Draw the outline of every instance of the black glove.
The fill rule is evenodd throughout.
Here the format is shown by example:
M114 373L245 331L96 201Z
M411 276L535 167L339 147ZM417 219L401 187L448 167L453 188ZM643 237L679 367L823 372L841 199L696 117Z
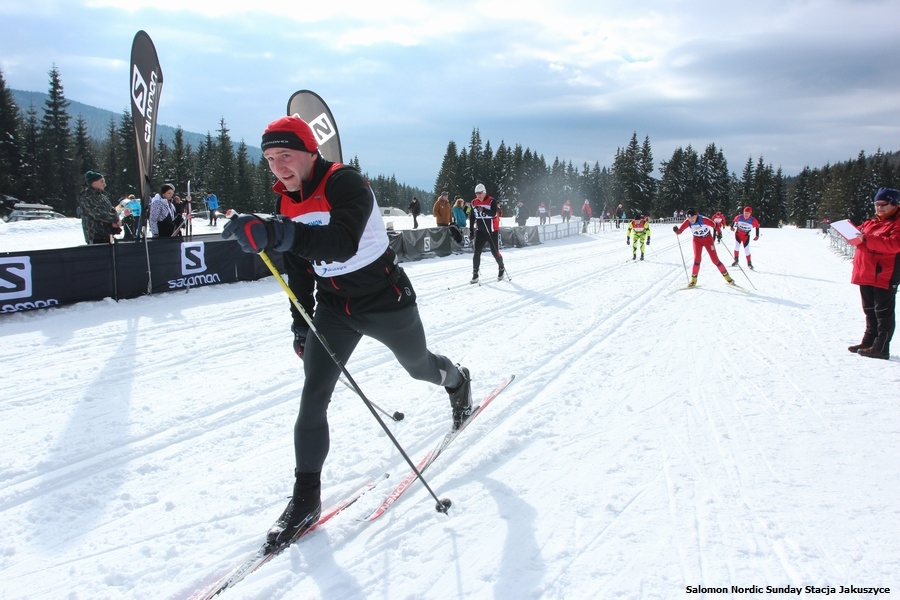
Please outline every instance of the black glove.
M294 324L296 325L292 325L291 329L294 334L293 347L295 352L299 358L303 359L303 354L305 347L306 339L309 332L309 327L301 326Z
M627 237L626 240L626 245L630 245L630 237Z
M294 241L295 227L289 218L285 216L268 217L264 218L248 214L240 214L230 220L223 230L221 236L225 239L236 239L244 252L257 254L263 251L271 250L284 251L289 250Z
M678 226L673 226L673 232L678 233Z
M649 236L646 240L646 245L649 246L650 244L650 240Z
M717 241L721 242L722 238L722 235L720 231L717 235Z

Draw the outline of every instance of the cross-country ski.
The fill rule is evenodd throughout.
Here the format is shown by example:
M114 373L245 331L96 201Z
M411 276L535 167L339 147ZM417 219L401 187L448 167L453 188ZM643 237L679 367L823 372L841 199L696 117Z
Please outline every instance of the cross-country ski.
M514 374L494 388L481 402L474 410L469 418L463 422L460 427L445 434L441 439L416 465L416 470L412 471L388 494L383 502L370 514L364 520L373 521L382 516L409 488L419 477L419 474L425 472L443 452L456 437L460 435L481 412L516 378Z

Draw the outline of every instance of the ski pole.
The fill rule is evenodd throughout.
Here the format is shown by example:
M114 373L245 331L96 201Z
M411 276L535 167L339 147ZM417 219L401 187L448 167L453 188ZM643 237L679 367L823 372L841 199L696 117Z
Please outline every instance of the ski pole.
M676 238L684 269L686 277L686 279L690 284L690 278L688 275L685 261L682 249L680 243L680 235L676 233Z
M430 494L436 501L436 511L447 514L451 503L449 499L439 499L412 460L378 413L373 402L369 400L353 378L341 360L333 351L322 334L318 330L310 317L264 250L261 250L258 254L287 295L312 332L344 376L352 389L362 400L386 434ZM238 213L230 208L226 213L226 218L232 220L238 217Z
M758 290L757 289L750 279L746 272L743 270L738 261L737 266L738 267L740 271L741 270L745 277L753 288L754 290ZM719 243L723 245L724 248L724 243L719 240ZM727 251L727 246L726 249Z

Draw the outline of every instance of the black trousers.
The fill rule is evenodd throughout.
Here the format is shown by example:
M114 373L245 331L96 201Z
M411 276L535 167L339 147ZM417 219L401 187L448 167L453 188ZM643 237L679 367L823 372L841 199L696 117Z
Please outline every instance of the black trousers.
M463 380L451 359L428 351L423 326L415 303L409 303L397 310L350 315L326 303L318 302L313 321L318 330L337 357L345 365L362 337L368 336L384 344L394 355L403 368L415 379L449 387L457 387ZM330 446L329 426L327 420L327 408L340 375L340 370L317 338L310 331L303 354L305 381L294 431L297 473L313 473L321 471Z
M503 260L499 250L499 232L487 232L485 228L480 225L476 227L475 235L473 263L473 273L478 274L480 267L481 255L486 245L489 245L491 253L496 261L500 269L504 268Z
M889 345L895 329L895 318L896 288L886 289L861 284L860 289L863 310L866 320L866 329L861 344L873 346L881 352L889 353Z

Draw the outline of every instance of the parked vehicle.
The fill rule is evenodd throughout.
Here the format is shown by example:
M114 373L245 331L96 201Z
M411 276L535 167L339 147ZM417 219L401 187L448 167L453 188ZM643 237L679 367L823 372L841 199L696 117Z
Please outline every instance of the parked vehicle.
M34 209L23 210L15 209L8 216L3 219L7 222L11 222L35 220L53 219L66 218L66 216L58 212L50 210L32 210Z

